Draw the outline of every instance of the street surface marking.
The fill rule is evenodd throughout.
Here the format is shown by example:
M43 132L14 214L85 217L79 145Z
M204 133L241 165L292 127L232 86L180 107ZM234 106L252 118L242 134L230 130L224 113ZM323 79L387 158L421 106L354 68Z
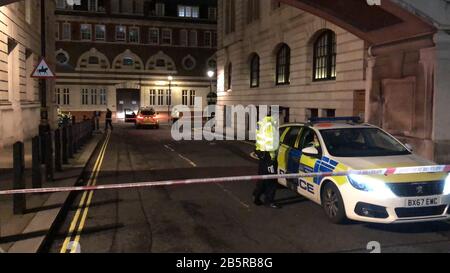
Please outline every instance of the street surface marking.
M175 151L173 148L168 145L164 145L164 147L172 152L176 153L178 156L190 164L191 166L196 167L197 167L197 164L188 158Z
M227 189L222 185L220 184L215 184L220 188L226 193L233 199L239 203L244 207L247 209L250 209L250 206L244 202L239 199L239 197L237 197L234 193Z
M85 200L89 193L88 192L84 192L80 201L78 208L69 228L69 232L66 238L60 251L60 253L64 253L68 250L68 246L70 242L78 222L78 220L85 205ZM100 161L102 157L102 154L104 154L106 150L106 148L110 138L110 132L109 132L103 144L98 157L94 165L94 167L87 184L88 186L92 186L93 184L93 179L98 173L100 165Z

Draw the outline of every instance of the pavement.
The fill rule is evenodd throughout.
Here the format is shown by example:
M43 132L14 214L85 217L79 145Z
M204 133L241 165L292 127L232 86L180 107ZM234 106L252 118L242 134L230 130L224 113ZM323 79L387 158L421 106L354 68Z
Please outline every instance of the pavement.
M335 225L330 223L319 206L286 189L279 189L276 199L284 207L279 210L253 206L252 201L253 182L235 182L223 184L192 185L76 193L64 216L55 225L55 232L48 239L48 247L42 251L52 253L69 252L104 253L266 253L371 252L373 246L380 246L382 252L450 252L450 223L442 222L396 225L377 225L352 222L345 225ZM137 130L130 124L117 125L101 149L97 150L90 164L91 176L87 183L97 185L179 179L246 175L257 173L257 161L250 156L253 146L249 143L238 141L184 141L176 142L171 138L169 127L163 125L160 130Z
M54 194L49 194L27 195L27 207L26 212L22 215L14 215L12 205L12 196L4 196L0 197L0 252L19 253L37 253L43 245L53 225L63 209L65 203L68 199L69 193L56 193ZM80 178L86 164L90 158L98 144L103 137L101 134L96 134L92 139L88 141L69 163L63 167L63 171L55 174L55 180L50 182L44 182L42 187L74 186ZM0 189L12 189L12 147L6 147L0 151ZM27 188L31 188L31 141L25 142L26 174L25 176Z

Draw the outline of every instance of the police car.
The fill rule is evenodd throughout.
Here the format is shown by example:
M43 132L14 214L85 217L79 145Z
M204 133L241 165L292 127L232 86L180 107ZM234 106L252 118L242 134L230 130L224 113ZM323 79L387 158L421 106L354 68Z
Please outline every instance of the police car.
M450 218L450 176L446 173L429 174L421 173L417 174L380 176L362 176L354 175L338 177L322 177L295 179L280 179L279 183L322 206L329 219L335 223L342 223L349 219L365 222L380 223L400 223L445 220ZM360 170L401 167L428 166L435 164L412 153L412 149L381 129L371 125L358 123L359 118L335 118L333 119L316 119L304 124L289 124L280 127L280 146L277 157L278 163L278 170L280 174L291 173L334 172L352 170Z

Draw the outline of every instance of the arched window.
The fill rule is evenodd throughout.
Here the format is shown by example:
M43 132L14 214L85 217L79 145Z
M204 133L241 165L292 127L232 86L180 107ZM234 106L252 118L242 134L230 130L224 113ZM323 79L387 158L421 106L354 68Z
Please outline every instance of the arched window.
M320 35L317 39L314 44L314 57L313 78L315 81L328 80L332 80L336 79L336 36L334 32L330 30L327 30Z
M283 44L278 50L276 56L276 84L278 85L289 84L290 82L290 47L285 44Z
M252 88L259 87L260 73L260 59L258 55L257 54L253 54L250 61L250 87Z
M232 89L232 63L229 63L227 67L227 89L230 90Z

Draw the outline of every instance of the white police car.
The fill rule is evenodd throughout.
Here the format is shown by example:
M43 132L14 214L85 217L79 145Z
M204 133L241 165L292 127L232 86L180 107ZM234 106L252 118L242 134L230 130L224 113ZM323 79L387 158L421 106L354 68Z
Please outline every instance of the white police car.
M445 220L450 218L450 176L446 173L418 173L416 174L359 176L355 175L339 177L323 177L295 179L280 179L279 183L295 191L313 201L323 206L325 213L333 223L342 223L348 218L353 220L377 223L397 223ZM435 164L412 153L411 148L381 129L367 124L359 124L356 118L336 118L332 119L316 119L306 124L290 124L280 127L280 146L278 154L278 170L280 174L288 173L335 172L339 171L421 166L430 166Z

